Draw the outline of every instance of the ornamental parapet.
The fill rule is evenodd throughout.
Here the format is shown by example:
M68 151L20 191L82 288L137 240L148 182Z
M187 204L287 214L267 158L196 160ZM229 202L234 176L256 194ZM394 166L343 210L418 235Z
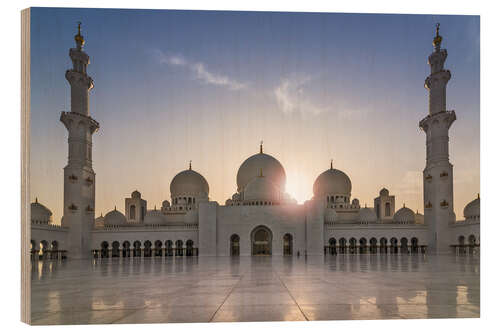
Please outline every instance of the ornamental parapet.
M428 115L419 122L419 126L421 130L425 131L429 128L429 124L430 122L435 120L439 123L444 121L447 125L448 129L456 119L456 115L454 110L452 110L446 111L444 110L439 112L431 114Z
M147 230L154 229L159 230L157 229L170 230L174 229L179 230L198 230L198 224L179 224L175 225L155 224L128 224L126 225L107 225L99 227L94 227L94 231L104 231L127 230L135 230L142 229Z
M62 122L68 127L67 123L69 119L75 118L83 120L88 123L92 133L93 133L99 129L100 127L99 123L91 117L80 113L74 112L63 111L61 112L60 121Z

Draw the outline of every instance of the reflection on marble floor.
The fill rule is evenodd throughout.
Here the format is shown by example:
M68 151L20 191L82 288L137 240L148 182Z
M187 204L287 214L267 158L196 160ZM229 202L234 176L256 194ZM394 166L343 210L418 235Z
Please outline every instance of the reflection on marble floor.
M479 256L365 255L341 255L322 258L262 257L238 257L140 258L106 259L91 261L37 262L32 267L32 323L36 325L57 324L150 323L173 322L326 320L479 317L480 309Z

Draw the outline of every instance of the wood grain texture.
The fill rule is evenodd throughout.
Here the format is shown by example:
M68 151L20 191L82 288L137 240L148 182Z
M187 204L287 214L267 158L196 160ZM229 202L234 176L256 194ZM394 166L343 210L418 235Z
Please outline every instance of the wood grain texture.
M30 173L30 149L29 145L30 131L30 7L21 11L21 112L21 321L31 324L31 282L30 255L29 246L31 237L30 222L30 183L29 179Z

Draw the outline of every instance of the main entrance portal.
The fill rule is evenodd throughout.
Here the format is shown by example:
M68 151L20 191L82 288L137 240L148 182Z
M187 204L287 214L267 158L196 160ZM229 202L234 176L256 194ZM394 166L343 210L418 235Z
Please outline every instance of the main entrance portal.
M252 255L272 255L272 234L270 229L264 226L260 226L255 228L252 232L251 236L252 248Z

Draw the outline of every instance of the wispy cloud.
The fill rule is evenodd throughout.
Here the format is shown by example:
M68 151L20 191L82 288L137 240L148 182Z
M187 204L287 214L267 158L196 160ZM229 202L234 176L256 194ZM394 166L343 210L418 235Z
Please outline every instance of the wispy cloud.
M274 88L274 96L280 110L285 114L291 114L298 112L304 115L317 115L323 113L325 109L317 106L308 99L304 92L304 88L311 80L311 76L298 76L293 76L281 79L279 85Z
M192 73L196 79L204 83L224 87L230 90L240 90L246 88L246 84L230 78L228 76L209 71L204 63L200 62L192 62L180 55L169 55L159 50L155 50L155 55L160 63L172 66L184 67Z

